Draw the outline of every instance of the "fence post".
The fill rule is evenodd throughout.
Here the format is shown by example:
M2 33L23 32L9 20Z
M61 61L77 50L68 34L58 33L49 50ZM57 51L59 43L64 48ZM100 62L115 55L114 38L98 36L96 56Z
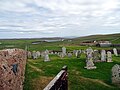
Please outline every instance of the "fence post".
M42 90L68 90L68 79L67 66L63 66L61 70L51 82Z

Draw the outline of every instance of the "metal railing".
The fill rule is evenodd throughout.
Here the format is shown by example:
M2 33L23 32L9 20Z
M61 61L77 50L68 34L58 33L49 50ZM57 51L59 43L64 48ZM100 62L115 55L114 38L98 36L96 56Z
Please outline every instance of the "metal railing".
M67 66L63 66L62 70L58 73L54 79L42 90L68 90L68 79Z

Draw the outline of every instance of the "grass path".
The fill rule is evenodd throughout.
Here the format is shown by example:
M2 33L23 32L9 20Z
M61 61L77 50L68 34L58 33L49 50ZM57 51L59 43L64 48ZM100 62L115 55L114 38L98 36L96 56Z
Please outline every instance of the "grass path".
M81 76L81 80L82 79L96 83L97 83L101 84L110 88L114 88L114 87L109 85L105 83L101 80L97 79L86 78Z
M34 70L40 72L42 72L42 70L37 67L32 65L28 62L28 65Z

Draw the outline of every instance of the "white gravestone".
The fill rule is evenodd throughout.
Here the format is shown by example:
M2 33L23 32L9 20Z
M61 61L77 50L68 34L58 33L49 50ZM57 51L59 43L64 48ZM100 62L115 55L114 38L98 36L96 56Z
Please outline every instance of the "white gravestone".
M50 61L50 59L47 51L45 51L44 56L44 62Z
M65 56L66 54L66 48L64 47L62 47L62 52Z
M78 54L78 50L76 50L75 54L76 58Z
M98 50L94 50L93 57L93 61L96 62L100 62L101 60L100 59L100 55Z
M46 49L46 53L49 54L49 50Z
M40 52L38 51L36 53L38 58L39 56L40 58Z
M79 50L78 49L77 58L80 58L81 52L83 51Z
M27 53L27 57L30 58L32 58L32 54L29 50Z
M86 48L86 53L88 56L89 53L93 53L93 50L90 46L87 50Z
M37 59L37 56L36 51L33 51L32 54L33 59Z
M106 52L107 51L103 50L101 52L101 60L102 62L106 62Z
M64 58L65 55L61 52L60 55L61 58Z
M110 51L108 51L107 54L107 62L112 62L112 55Z
M118 53L116 48L114 48L113 51L114 55L117 56L118 56Z

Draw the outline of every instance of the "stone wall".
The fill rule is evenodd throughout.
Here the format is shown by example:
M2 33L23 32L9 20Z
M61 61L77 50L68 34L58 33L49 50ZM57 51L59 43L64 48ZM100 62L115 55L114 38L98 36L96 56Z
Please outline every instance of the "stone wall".
M24 75L25 73L26 59L27 59L26 56L26 52L24 50L20 49L6 49L4 50L0 50L0 90L23 90Z

